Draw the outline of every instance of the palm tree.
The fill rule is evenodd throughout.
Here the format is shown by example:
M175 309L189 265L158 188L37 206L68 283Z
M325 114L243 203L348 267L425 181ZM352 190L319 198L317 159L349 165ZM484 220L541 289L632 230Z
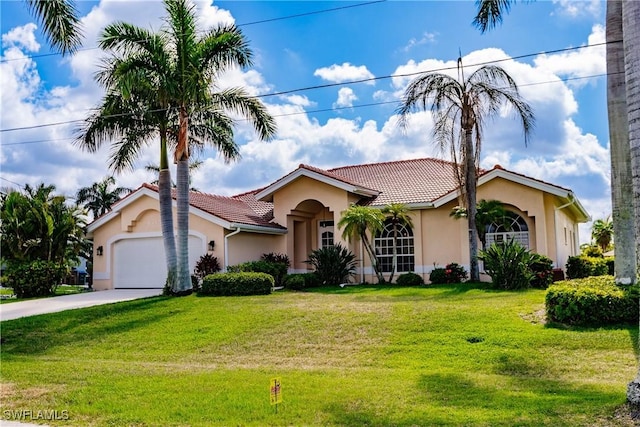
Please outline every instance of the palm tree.
M636 1L624 1L622 5L624 52L625 63L626 95L628 114L629 141L630 147L633 177L633 202L635 210L635 230L640 230L640 219L638 214L640 210L640 93L638 85L640 81L640 71L637 66L640 62L640 3ZM640 369L634 380L629 383L627 390L627 400L636 408L640 407ZM637 236L635 241L636 259L640 254L640 236ZM616 247L621 245L619 238L616 234ZM614 223L618 220L614 217ZM634 274L632 278L637 279Z
M592 231L591 235L594 242L601 248L602 252L606 252L613 239L614 233L614 226L609 216L608 218L602 219L598 219L593 222L592 227Z
M28 8L41 22L43 26L43 31L48 42L52 47L59 50L63 55L75 52L81 44L81 33L80 22L78 16L78 12L72 1L66 0L26 0Z
M107 176L102 181L94 183L89 187L84 187L78 190L76 197L76 203L85 205L88 210L93 213L94 218L98 218L108 212L113 204L120 199L121 195L131 192L131 189L123 187L110 188L116 184L114 176Z
M511 106L520 120L524 131L525 144L534 125L534 118L530 106L521 98L515 81L500 67L488 65L480 67L465 79L461 58L458 58L458 79L439 73L428 73L415 78L406 89L401 106L398 110L400 117L400 125L406 128L409 113L420 108L425 109L430 104L435 123L433 134L441 148L450 147L454 164L458 166L457 158L462 162L456 170L462 200L468 210L469 247L470 259L470 280L479 282L478 253L478 234L476 224L476 194L477 172L485 119L499 115L503 104Z
M52 261L63 267L75 262L81 253L85 243L84 234L84 228L86 224L83 211L76 206L68 206L64 196L54 195L55 186L40 184L34 188L26 184L23 192L17 191L11 191L2 197L0 208L0 230L2 235L1 246L2 260L11 263L26 263L37 260Z
M412 219L409 213L409 209L407 205L402 203L390 203L382 209L382 213L386 215L391 222L393 227L393 246L392 269L389 280L389 282L392 282L395 273L397 269L397 250L398 226L403 226L413 227Z
M366 251L369 256L371 263L379 283L384 283L385 280L379 266L378 260L371 242L368 237L368 231L373 237L383 229L384 215L379 209L352 204L347 210L342 212L341 217L338 223L338 228L344 228L342 237L350 241L354 238L360 238Z
M125 95L127 90L143 92L141 99L156 99L147 112L157 110L165 111L176 124L175 132L171 133L175 140L174 160L177 164L177 279L171 291L175 294L185 294L191 291L190 271L188 261L189 160L192 149L202 148L205 143L214 146L228 162L239 157L238 147L233 140L233 122L227 114L233 113L248 119L261 139L269 139L275 132L275 123L262 103L256 97L251 97L241 88L232 88L217 92L213 91L221 73L235 66L243 67L250 66L252 54L241 31L232 25L218 27L198 36L194 7L185 0L164 0L168 14L167 23L157 35L125 23L116 23L105 28L100 44L103 49L113 50L120 53L121 58L113 63L111 70L105 77L105 82L111 84L116 78L124 81L118 93ZM131 82L131 76L144 83L141 89ZM161 153L161 171L165 169L164 157ZM126 140L128 144L135 148L135 140ZM160 145L166 154L167 145ZM170 179L165 186L170 189Z
M489 226L494 223L504 222L503 221L507 212L500 200L489 200L481 199L476 206L476 227L483 251L486 250L486 236ZM467 218L467 209L460 206L456 206L449 215L456 219Z

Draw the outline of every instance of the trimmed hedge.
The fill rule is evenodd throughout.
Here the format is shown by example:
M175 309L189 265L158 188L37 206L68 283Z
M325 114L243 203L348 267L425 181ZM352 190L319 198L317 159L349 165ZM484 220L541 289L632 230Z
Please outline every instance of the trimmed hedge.
M395 283L400 286L417 286L424 285L424 280L421 275L412 272L409 272L399 275Z
M590 257L581 255L579 256L573 256L569 257L566 266L566 271L567 277L571 279L591 277L592 276L598 276L607 275L609 271L606 259L599 257Z
M272 276L266 273L248 272L240 273L219 273L206 276L203 280L199 295L225 296L267 295L271 293L274 285L274 280Z
M548 288L545 298L545 302L547 317L550 321L574 325L596 326L626 323L637 323L639 315L638 289L620 287L615 284L614 277L608 275L557 282Z
M280 262L274 262L262 260L257 261L251 261L228 267L228 271L233 273L246 272L256 272L270 274L274 279L275 286L283 286L283 281L287 273L288 266Z

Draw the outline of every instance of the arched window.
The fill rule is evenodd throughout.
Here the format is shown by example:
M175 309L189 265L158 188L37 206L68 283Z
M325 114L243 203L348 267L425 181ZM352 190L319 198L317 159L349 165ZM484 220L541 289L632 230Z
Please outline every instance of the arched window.
M396 249L397 259L397 272L407 272L414 271L415 267L414 246L414 239L412 229L406 225L396 224L397 240L397 245ZM383 272L391 272L393 263L394 233L394 224L389 220L387 220L382 231L374 239L374 245L380 267Z
M513 212L509 211L500 221L496 221L487 227L486 242L488 248L494 243L500 243L512 239L518 242L527 249L529 249L529 232L527 224L524 218Z

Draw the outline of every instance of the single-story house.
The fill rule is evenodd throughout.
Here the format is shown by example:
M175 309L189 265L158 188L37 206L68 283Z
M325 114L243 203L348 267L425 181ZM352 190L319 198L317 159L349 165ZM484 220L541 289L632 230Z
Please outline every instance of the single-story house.
M467 222L450 218L450 212L458 203L459 190L452 163L438 159L425 158L341 167L326 170L303 164L295 170L263 188L230 197L194 192L190 195L189 257L191 269L204 253L215 255L223 267L261 258L262 254L272 252L287 254L291 261L291 272L305 272L309 267L305 261L312 250L338 242L349 247L359 259L358 280L375 281L370 263L359 241L346 242L337 227L342 212L355 202L381 208L390 203L405 203L410 209L413 227L402 227L399 243L398 271L419 273L427 280L432 269L456 261L468 270L469 260ZM477 199L496 199L502 201L508 211L511 227L495 224L488 228L487 243L514 238L531 250L550 257L557 267L563 268L569 256L579 253L578 223L589 221L589 215L571 190L495 166L489 170L482 170L478 178ZM94 243L93 285L95 289L163 287L166 275L159 211L159 198L157 187L145 184L114 205L111 211L92 222L87 230ZM392 227L389 223L373 240L383 268L390 271Z

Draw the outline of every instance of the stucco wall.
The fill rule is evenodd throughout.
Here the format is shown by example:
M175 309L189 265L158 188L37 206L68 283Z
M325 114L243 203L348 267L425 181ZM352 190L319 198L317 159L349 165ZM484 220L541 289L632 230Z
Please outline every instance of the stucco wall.
M245 262L259 260L264 253L277 252L283 253L278 250L285 237L282 235L270 235L247 232L241 232L228 238L228 257L229 255L228 265L234 265Z

